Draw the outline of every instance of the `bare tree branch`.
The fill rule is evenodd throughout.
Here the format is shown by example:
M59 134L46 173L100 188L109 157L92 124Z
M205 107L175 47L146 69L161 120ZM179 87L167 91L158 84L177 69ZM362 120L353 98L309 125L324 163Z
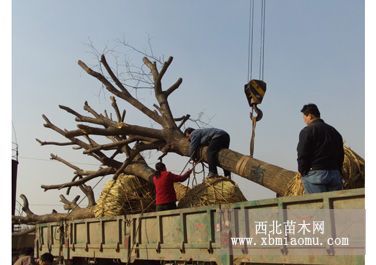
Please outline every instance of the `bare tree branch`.
M20 197L23 201L23 205L22 209L26 214L26 215L30 216L35 215L30 209L29 207L29 203L27 197L23 194L21 194Z
M58 156L51 153L50 155L50 159L53 160L59 161L60 162L64 164L78 172L82 172L83 170L76 166L70 163Z
M165 92L165 93L167 97L177 89L181 84L183 80L182 78L179 78L174 84L169 87L171 88L168 88Z
M79 119L81 118L81 114L80 114L72 109L63 105L59 105L59 109L60 108L76 116L77 116L78 120Z
M123 123L118 123L117 128L112 127L104 129L92 127L84 125L76 125L81 130L71 131L66 133L70 137L83 136L81 135L89 134L109 136L120 135L128 135L130 134L135 135L139 135L147 137L159 139L163 139L162 131L155 129L134 125L127 124Z
M159 111L162 115L162 126L166 129L176 129L177 127L174 121L172 113L169 105L167 100L168 94L162 91L162 87L160 73L159 73L155 62L153 63L146 57L145 56L143 60L145 65L149 68L152 74L154 82L154 86L155 96L159 104L160 108L158 109ZM172 61L172 57L171 56L168 63L164 64L163 71L165 72Z
M71 182L74 182L78 177L78 179L82 179L83 177L83 175L77 174L72 178ZM70 191L73 186L71 186L67 188L66 194L69 195ZM86 175L90 175L88 174L90 173L86 174ZM84 173L83 171L82 173Z
M92 179L100 176L104 176L116 173L114 168L102 168L97 171L91 173L84 177L83 177L76 181L64 183L63 184L51 185L43 185L40 187L46 191L52 189L60 189L69 187L74 186L78 186Z
M91 123L104 126L106 128L114 124L116 124L116 122L102 115L98 114L94 117L96 118L89 117L82 115L68 107L60 105L59 106L60 108L76 116L76 119L74 119L78 122L82 122Z
M165 73L172 62L173 61L173 57L170 56L168 60L164 63L162 68L158 76L157 82L161 82L162 79Z
M74 143L80 146L85 149L91 148L91 146L84 142L74 137L77 136L82 136L87 134L82 132L81 130L77 130L73 131L63 130L56 126L52 123L50 121L45 115L42 115L42 116L46 122L44 126L53 130L57 132L63 136L68 138L69 139ZM109 166L115 166L115 167L119 166L119 162L112 160L109 159L106 155L99 151L95 151L94 153L90 153L89 155L95 158L101 162L101 163L106 165Z
M79 201L80 196L78 195L71 201L67 200L64 195L61 194L60 196L60 200L64 205L64 209L67 210L72 210L78 208L80 208L77 203L78 199Z
M88 208L94 206L96 204L95 199L94 193L92 187L85 184L83 184L78 187L81 189L81 190L85 195L88 200L88 204L87 206Z
M84 154L86 154L99 150L109 150L118 149L126 145L136 141L146 141L150 142L158 140L159 139L146 137L138 136L132 136L128 138L128 139L115 142L108 144L98 145L94 147L88 149L84 151Z
M45 145L53 145L62 146L75 145L74 143L70 142L61 143L59 142L54 142L42 141L36 138L35 140L41 144L42 146Z
M123 99L142 112L157 123L161 124L161 117L157 116L154 112L149 109L144 105L132 96L122 85L118 79L114 76L117 80L115 80L115 84L116 82L120 83L124 90L117 90L104 76L88 67L85 63L79 60L78 63L88 74L98 79L107 89L109 91L115 95ZM114 73L112 71L108 66L104 56L102 56L101 61L110 75Z
M109 97L111 98L111 100L112 104L111 104L114 109L117 116L118 123L119 122L124 122L123 118L122 120L122 116L121 114L115 98L114 96Z
M84 110L85 110L93 115L94 117L98 118L101 116L92 108L91 107L88 103L89 102L85 101L84 106Z
M178 126L179 130L185 123L185 122L189 120L190 116L189 114L183 116L180 118L174 120L177 121L181 121L181 122Z
M159 74L156 63L154 61L153 63L146 57L144 57L143 60L144 64L148 67L152 74L154 82L154 87L156 94L158 94L162 93L161 80L159 77ZM167 66L168 68L168 65Z

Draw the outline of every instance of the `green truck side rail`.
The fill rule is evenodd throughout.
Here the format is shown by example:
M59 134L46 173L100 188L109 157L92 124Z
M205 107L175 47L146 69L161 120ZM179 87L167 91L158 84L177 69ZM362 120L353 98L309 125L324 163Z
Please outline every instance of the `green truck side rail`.
M245 248L234 248L229 245L229 237L239 235L249 227L245 217L261 209L268 210L283 209L292 210L307 209L311 210L320 209L353 209L364 210L365 189L346 190L291 197L286 197L194 208L189 208L139 214L48 223L36 224L35 252L37 258L46 251L61 259L62 264L113 264L105 262L115 261L119 263L140 264L164 264L209 263L223 265L247 263L254 264L336 264L340 265L355 264L364 264L364 255L338 255L330 253L328 245L321 247L322 255L296 255L290 251L288 246L276 247L277 255L272 255L260 249L249 251ZM221 225L226 218L230 218L238 223L237 229L231 230L232 236ZM334 223L333 219L328 222Z

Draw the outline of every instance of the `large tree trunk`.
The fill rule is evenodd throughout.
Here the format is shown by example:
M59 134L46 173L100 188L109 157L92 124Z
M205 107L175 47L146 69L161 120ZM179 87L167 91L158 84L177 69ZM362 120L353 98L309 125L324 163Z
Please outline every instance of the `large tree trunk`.
M294 179L296 172L284 169L269 163L250 157L229 149L224 149L219 152L218 161L221 167L249 180L261 185L275 192L279 195L283 195L287 192L288 184ZM132 174L140 177L151 182L150 177L154 174L154 170L144 164L139 164L135 165L131 165L126 171L127 174ZM202 148L201 155L206 162L207 160L206 152L207 148ZM188 153L187 144L185 144L184 152L185 156L189 157Z
M231 150L222 150L219 154L219 162L221 166L226 169L247 179L257 183L275 192L279 195L284 195L287 191L288 185L294 178L297 172L290 171L263 161L255 159L249 156L247 156Z
M275 192L280 195L284 195L287 191L288 184L289 184L296 174L296 172L284 169L274 165L237 152L230 149L222 149L218 155L218 162L221 167L249 180L259 184ZM189 143L184 139L178 144L179 148L179 152L189 157ZM207 162L207 148L205 147L201 149L200 156Z

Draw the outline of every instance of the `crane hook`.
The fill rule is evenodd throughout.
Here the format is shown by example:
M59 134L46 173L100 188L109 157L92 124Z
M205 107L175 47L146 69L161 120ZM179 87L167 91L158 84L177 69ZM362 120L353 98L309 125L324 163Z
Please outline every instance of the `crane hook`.
M251 121L254 117L257 123L259 121L263 118L263 113L261 109L258 108L257 104L252 104L252 112L251 110L250 115ZM255 111L256 115L256 116L253 115Z

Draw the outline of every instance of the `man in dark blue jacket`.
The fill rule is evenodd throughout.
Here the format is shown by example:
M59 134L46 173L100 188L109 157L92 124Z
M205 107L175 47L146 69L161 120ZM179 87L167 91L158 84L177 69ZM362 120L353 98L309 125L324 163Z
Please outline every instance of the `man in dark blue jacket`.
M222 149L229 148L230 141L230 137L228 133L223 130L214 128L208 128L198 129L188 128L184 131L184 135L189 139L190 143L190 157L195 160L197 156L197 152L200 146L204 145L208 145L207 155L208 159L209 171L208 177L214 177L218 175L217 169L218 161L218 152ZM230 172L224 169L224 176L230 178L231 176Z
M298 170L302 177L305 193L314 193L338 190L342 189L342 178L341 173L344 157L343 141L342 137L335 128L325 123L320 117L320 113L317 106L314 104L308 104L303 106L302 110L304 122L308 125L300 131L299 142L297 148L298 160Z

